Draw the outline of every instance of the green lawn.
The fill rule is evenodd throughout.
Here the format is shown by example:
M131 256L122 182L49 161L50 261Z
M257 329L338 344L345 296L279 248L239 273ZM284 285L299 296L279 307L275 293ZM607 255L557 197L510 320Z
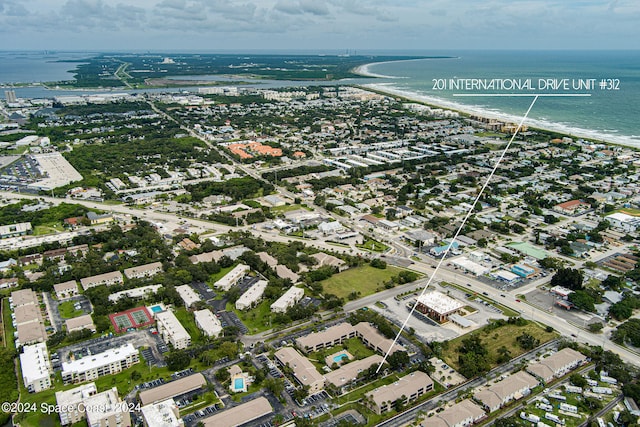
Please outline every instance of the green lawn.
M307 207L297 204L292 204L290 205L286 205L274 207L270 208L273 213L275 214L279 214L288 212L301 209L304 210L312 210Z
M233 265L225 268L221 268L220 272L216 273L210 275L208 281L207 279L207 284L212 288L215 283L223 277L237 265L235 264Z
M194 315L185 308L181 307L174 310L174 313L179 322L180 322L191 336L192 343L196 344L203 341L203 335L201 330L196 326Z
M83 310L76 310L74 307L74 301L66 301L59 304L58 308L62 317L67 319L77 317L85 313Z
M274 317L270 309L271 301L263 300L254 308L245 311L237 310L236 311L235 304L228 302L225 310L235 312L248 329L250 335L268 330L277 325L272 323L273 317Z
M42 225L35 226L33 232L34 235L41 235L54 234L65 231L64 227L62 225L55 223L52 224Z
M347 298L349 294L355 291L360 293L358 297L363 297L377 292L384 289L384 282L389 281L391 277L396 275L403 270L388 265L386 269L380 269L372 267L368 265L358 267L336 274L322 282L324 293L330 293L342 298Z
M525 332L540 340L540 345L557 337L557 332L546 332L545 328L533 322L528 322L525 326L520 326L508 324L493 330L489 330L486 326L476 331L471 332L471 334L479 334L482 343L486 345L488 350L488 357L492 367L498 366L495 362L498 356L497 350L503 346L509 350L512 357L516 357L526 352L520 347L516 341L516 337ZM457 350L461 345L462 340L468 337L469 333L448 341L448 346L443 353L443 360L456 369L459 369L458 358L459 354Z
M9 350L15 351L14 332L15 330L12 324L11 311L9 305L9 299L4 297L3 302L3 308L2 312L3 314L2 318L3 324L3 343Z
M364 243L360 244L356 244L356 247L370 251L377 252L384 252L388 250L389 248L390 247L378 241L371 239L367 239Z

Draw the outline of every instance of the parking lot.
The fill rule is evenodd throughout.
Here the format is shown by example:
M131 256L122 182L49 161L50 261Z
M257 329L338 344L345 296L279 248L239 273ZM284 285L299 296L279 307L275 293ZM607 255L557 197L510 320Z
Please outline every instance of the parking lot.
M219 317L222 327L235 326L237 327L241 334L246 334L248 331L248 329L242 322L234 312L220 311L215 314Z
M545 290L541 289L535 289L526 294L526 302L552 314L556 316L576 325L585 326L598 321L602 322L601 318L592 314L573 309L574 310L567 310L556 305L555 306L556 296Z
M453 386L465 382L467 378L465 378L439 358L433 357L428 361L434 366L435 370L431 376L435 381L437 381L446 387Z

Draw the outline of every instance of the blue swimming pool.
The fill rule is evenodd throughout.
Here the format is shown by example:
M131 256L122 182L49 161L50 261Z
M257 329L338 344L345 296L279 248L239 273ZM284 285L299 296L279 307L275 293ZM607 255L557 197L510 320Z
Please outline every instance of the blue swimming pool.
M236 378L234 381L234 389L237 390L243 390L244 388L244 379L242 378Z
M343 361L344 360L348 360L349 358L347 354L343 353L342 353L333 357L333 361L336 363L339 363Z
M151 310L153 313L157 313L163 311L161 306L157 305L156 306L152 306L151 309Z

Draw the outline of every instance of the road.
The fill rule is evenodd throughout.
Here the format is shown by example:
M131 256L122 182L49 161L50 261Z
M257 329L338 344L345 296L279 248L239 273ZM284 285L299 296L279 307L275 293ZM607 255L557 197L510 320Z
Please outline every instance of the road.
M497 367L493 369L484 376L468 381L448 390L442 394L438 395L415 406L389 419L378 424L377 427L399 427L412 422L421 414L432 410L440 406L442 402L449 402L458 398L459 392L472 389L481 386L487 382L486 378L494 378L505 373L510 371L515 365L524 360L533 360L538 354L556 346L558 341L553 340L527 353L525 353L513 359L508 363Z

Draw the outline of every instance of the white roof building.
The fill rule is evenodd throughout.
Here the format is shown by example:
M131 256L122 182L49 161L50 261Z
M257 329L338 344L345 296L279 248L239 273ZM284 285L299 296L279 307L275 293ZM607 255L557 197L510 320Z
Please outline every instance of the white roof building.
M243 294L240 297L236 302L235 307L239 310L244 310L250 308L255 304L261 299L268 284L267 280L260 280L253 285Z
M86 412L87 423L89 427L118 426L126 426L131 425L130 413L127 405L119 398L117 388L113 388L89 397L83 401Z
M128 279L135 278L141 278L150 277L162 272L162 262L155 262L147 264L128 268L124 270L124 274Z
M134 298L142 298L148 295L153 293L157 293L163 286L159 284L154 285L150 285L137 288L129 289L117 292L109 295L108 299L112 302L117 302L121 298L125 297Z
M55 394L57 404L60 408L59 414L62 426L76 423L85 418L85 407L79 404L98 392L94 382L91 382L65 391L57 391Z
M64 384L75 383L96 379L105 375L117 373L139 362L139 355L138 350L130 343L120 347L107 350L101 353L62 363L62 378Z
M223 329L220 320L208 309L202 309L194 312L195 321L197 326L208 336L213 337L218 337L222 333Z
M51 381L50 377L52 370L48 354L46 343L39 343L37 344L24 346L23 351L20 355L21 370L25 387L31 392L36 393L51 387Z
M201 301L200 297L191 286L186 284L184 285L178 286L175 288L187 308L191 307L195 302Z
M164 341L168 344L172 344L175 349L183 349L187 347L191 344L191 338L189 334L176 317L173 312L169 311L156 313L157 326L158 330Z
M464 256L453 260L450 262L455 266L459 268L476 276L479 276L490 273L490 268L484 266L480 264L475 262Z
M279 298L275 302L271 304L270 308L272 312L280 313L284 313L289 308L293 306L303 298L304 294L304 289L292 286Z
M185 425L181 417L180 419L178 407L173 399L168 399L157 403L144 406L141 409L144 425L150 427L177 427Z
M436 291L428 292L418 297L416 309L421 312L430 316L430 317L442 322L446 320L448 315L458 312L465 305L459 301L440 292Z
M236 285L240 279L244 277L250 270L249 266L243 264L239 264L226 274L226 275L216 282L214 286L224 291L228 291L232 287Z

